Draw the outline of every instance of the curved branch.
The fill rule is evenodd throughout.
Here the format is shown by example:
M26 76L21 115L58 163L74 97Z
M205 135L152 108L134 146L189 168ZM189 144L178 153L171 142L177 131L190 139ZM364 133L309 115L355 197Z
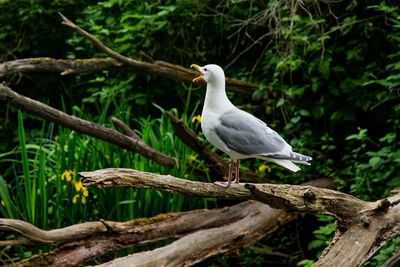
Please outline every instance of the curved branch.
M198 210L183 212L160 214L151 218L143 218L122 222L107 221L87 222L49 231L43 230L27 222L14 219L0 219L0 231L5 232L14 233L18 239L0 241L0 246L21 244L30 245L50 245L58 247L70 247L72 243L75 246L79 244L86 247L93 246L94 243L103 242L108 242L107 247L114 247L117 249L147 244L162 240L179 237L189 232L209 228L217 227L237 221L251 214L254 210L254 202L246 201L235 205L231 207L209 210ZM103 254L108 251L100 250ZM190 223L197 220L196 224Z
M202 197L214 197L222 199L243 200L254 199L269 205L274 208L283 209L289 211L294 211L323 214L334 216L342 222L353 221L359 212L364 211L378 209L378 203L373 203L365 202L350 195L333 190L301 185L273 184L254 184L246 183L234 184L227 188L224 188L213 184L187 180L174 177L170 175L162 175L130 169L120 168L110 168L88 172L79 172L83 186L95 186L99 188L103 188L129 186L131 187L158 190L180 195Z
M103 255L108 252L124 248L153 243L162 240L174 238L179 238L186 247L181 247L184 253L179 252L178 258L185 256L195 248L196 252L185 260L200 261L210 256L222 253L231 253L240 248L246 247L274 231L280 226L298 217L298 213L288 213L282 210L275 210L261 203L253 201L246 201L227 208L212 210L200 210L178 213L164 214L148 219L139 219L127 222L104 222L100 229L88 235L88 232L84 232L81 238L62 243L53 252L45 253L19 262L12 266L78 266L96 257ZM170 250L171 246L166 246L163 250L168 252L172 255L176 255L177 251ZM161 254L153 258L153 262L163 255ZM152 264L152 266L160 266L160 264ZM233 244L229 244L230 240L233 240ZM148 256L152 252L146 252ZM197 244L202 243L200 248ZM60 231L68 228L58 229ZM209 233L213 234L211 239ZM92 222L98 224L102 222ZM65 232L65 237L69 234Z

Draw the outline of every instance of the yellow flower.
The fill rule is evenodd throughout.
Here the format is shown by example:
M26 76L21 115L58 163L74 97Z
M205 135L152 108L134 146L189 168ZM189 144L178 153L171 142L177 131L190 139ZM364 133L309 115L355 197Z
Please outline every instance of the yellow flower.
M65 170L63 174L61 176L61 180L67 179L65 180L68 182L70 182L72 179L72 175L75 175L75 172L71 170Z
M5 203L4 200L1 200L1 204L4 208L5 207Z
M83 187L81 181L77 182L75 182L75 188L77 192L81 191Z
M184 173L184 177L187 178L189 177L189 174L186 173L185 175Z
M269 172L271 172L271 168L267 165L263 164L259 166L258 171L260 172L264 172L266 170Z
M59 138L59 136L57 134L55 137L55 142L58 142Z
M78 195L80 194L76 194L73 198L72 201L75 205L77 202L77 198L81 197Z
M82 196L81 201L82 204L86 204L86 197L84 196Z
M198 116L194 116L192 119L192 125L195 121L199 121L197 122L201 123L201 115L196 115Z
M66 181L69 182L72 180L72 177L70 172L67 172L66 175Z
M87 188L85 187L83 187L83 192L82 192L84 197L88 197L89 194Z
M189 155L188 157L189 163L191 163L196 159L196 155Z

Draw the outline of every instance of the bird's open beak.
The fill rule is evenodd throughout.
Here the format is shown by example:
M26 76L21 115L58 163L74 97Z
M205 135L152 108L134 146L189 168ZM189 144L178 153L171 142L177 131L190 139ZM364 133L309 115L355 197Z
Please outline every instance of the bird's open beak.
M190 67L190 68L194 68L200 72L201 74L200 76L193 79L193 82L197 82L202 79L202 78L204 75L205 74L201 73L200 67L198 65L194 64L193 63Z

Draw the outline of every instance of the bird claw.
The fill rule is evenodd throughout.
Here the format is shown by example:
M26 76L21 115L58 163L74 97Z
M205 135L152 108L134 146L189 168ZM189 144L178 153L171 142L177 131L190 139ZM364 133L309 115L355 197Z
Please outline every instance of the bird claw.
M215 185L220 186L225 188L229 187L231 183L229 182L218 181L214 182Z

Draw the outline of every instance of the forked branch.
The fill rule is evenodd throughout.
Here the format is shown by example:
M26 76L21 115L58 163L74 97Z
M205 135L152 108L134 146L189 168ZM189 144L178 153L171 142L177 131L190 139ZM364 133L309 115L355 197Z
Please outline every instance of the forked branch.
M88 186L97 186L101 188L127 186L165 191L170 193L201 197L215 197L223 199L253 199L267 204L274 208L298 212L332 215L338 219L338 226L335 239L325 251L315 266L359 266L387 241L392 239L400 234L400 194L374 202L365 202L352 196L337 191L309 186L265 184L234 184L227 188L223 188L210 183L195 182L173 177L169 175L161 175L136 171L128 169L105 169L92 172L79 172L83 185ZM130 262L128 257L115 260L115 264ZM149 252L152 258L156 255ZM159 250L161 256L164 251ZM146 261L146 257L139 260Z

